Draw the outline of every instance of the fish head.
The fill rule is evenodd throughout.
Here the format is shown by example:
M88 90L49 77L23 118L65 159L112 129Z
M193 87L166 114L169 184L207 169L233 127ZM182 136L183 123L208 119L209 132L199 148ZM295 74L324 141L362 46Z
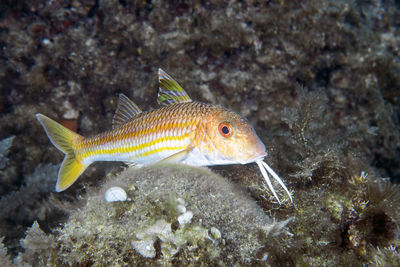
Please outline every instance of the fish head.
M219 107L216 107L207 119L205 128L207 139L207 146L209 148L205 152L210 161L216 164L247 164L262 159L266 156L265 146L257 135L254 129L247 120L236 113Z

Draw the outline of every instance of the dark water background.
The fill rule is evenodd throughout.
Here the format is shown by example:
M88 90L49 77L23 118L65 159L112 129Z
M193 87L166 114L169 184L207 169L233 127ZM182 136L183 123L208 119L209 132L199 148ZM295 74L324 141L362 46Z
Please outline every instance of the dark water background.
M157 109L157 69L161 67L178 81L194 100L223 105L243 115L251 122L265 144L269 153L268 161L284 178L286 184L294 193L297 208L289 205L281 207L271 202L270 194L255 186L260 180L255 166L233 166L217 167L212 170L248 190L249 194L269 215L283 220L293 216L298 219L288 226L294 235L292 248L267 247L269 264L316 264L321 257L329 264L336 261L344 263L347 256L358 264L372 262L385 257L385 249L398 245L399 203L398 190L386 185L378 194L386 195L389 191L395 195L380 206L372 204L355 216L356 203L366 202L375 203L370 188L384 178L395 183L400 181L399 121L400 117L400 1L98 1L92 0L70 1L7 1L0 2L0 141L0 235L12 259L25 250L19 241L34 221L38 221L41 229L48 233L67 220L68 212L59 207L61 202L75 210L77 199L85 198L86 189L98 186L109 172L119 170L120 164L96 164L88 169L76 184L64 193L54 193L58 165L64 156L51 144L34 116L39 111L85 136L109 129L119 93L127 94L142 110ZM369 185L353 183L352 177L360 176L361 171L369 172ZM305 225L316 225L315 232L303 230ZM317 221L322 217L331 218L323 224Z

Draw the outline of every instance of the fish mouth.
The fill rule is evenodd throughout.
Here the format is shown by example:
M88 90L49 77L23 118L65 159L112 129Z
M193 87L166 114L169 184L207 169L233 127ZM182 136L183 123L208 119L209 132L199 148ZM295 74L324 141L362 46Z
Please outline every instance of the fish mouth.
M259 161L262 161L267 155L267 153L266 152L262 152L264 153L255 157L253 157L250 159L246 161L242 161L239 163L243 164L247 164Z

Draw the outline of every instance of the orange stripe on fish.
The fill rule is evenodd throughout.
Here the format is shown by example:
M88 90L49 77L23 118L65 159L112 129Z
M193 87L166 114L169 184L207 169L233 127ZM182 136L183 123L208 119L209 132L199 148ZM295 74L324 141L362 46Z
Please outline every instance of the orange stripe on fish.
M253 128L247 121L236 113L215 105L193 102L181 86L167 74L159 68L159 83L158 102L162 107L156 110L144 112L133 102L123 94L119 94L119 101L116 112L113 118L112 129L94 136L85 138L67 129L53 120L41 114L36 115L52 143L66 155L60 169L56 186L56 191L60 192L71 186L89 165L96 161L123 161L131 164L144 165L160 161L177 162L197 166L205 166L227 164L245 164L253 162L257 163L269 187L276 198L280 201L269 179L268 172L273 176L284 189L292 201L291 194L278 176L263 160L266 155L265 146L258 137Z

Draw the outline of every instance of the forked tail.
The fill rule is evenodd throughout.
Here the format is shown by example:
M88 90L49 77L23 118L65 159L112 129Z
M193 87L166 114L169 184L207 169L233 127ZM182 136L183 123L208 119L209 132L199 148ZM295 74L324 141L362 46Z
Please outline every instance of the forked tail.
M60 192L65 190L73 184L84 171L88 166L88 164L83 164L82 161L77 158L73 145L77 141L84 138L82 136L70 130L44 115L37 113L36 117L43 127L47 135L52 143L56 147L61 151L66 154L59 171L58 176L56 187L56 191Z

